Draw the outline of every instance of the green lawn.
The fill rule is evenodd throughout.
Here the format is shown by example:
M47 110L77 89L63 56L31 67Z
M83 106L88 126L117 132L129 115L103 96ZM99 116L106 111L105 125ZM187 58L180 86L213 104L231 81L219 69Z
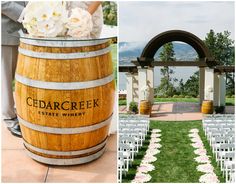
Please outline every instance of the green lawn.
M226 105L235 105L235 98L226 98Z
M126 100L120 100L119 98L119 106L124 105L126 105L127 101L126 103Z
M155 98L155 102L197 102L200 100L197 98Z
M200 100L197 98L155 98L155 102L196 102L196 103ZM226 105L235 105L235 98L226 98ZM126 100L119 100L119 105L126 105Z
M153 163L157 169L148 173L152 176L151 182L159 183L163 182L170 183L168 182L177 183L194 183L198 182L199 178L203 173L197 171L196 168L198 164L193 160L196 156L194 153L194 148L190 144L191 142L188 136L189 130L193 128L198 128L200 131L199 135L200 135L209 155L213 156L208 143L205 137L202 129L202 125L201 121L170 122L164 121L152 121L150 127L151 129L158 128L162 130L162 138L161 142L162 147L160 153L156 155L157 157L157 161ZM150 139L150 134L149 134L142 150L136 158L134 163L132 167L124 178L123 182L130 182L134 177L136 172L136 168L140 163L144 153L147 148L148 144L148 140ZM215 168L215 172L222 183L224 180L221 175L220 171L216 164L214 157L211 158L212 164Z

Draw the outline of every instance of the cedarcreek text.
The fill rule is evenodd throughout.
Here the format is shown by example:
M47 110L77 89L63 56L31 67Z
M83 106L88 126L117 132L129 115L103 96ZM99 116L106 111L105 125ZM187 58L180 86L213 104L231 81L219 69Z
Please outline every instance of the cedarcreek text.
M95 108L99 107L99 99L93 99L89 100L72 102L68 101L58 102L54 101L54 102L47 101L47 102L43 100L34 99L31 97L27 97L26 102L28 106L41 109L48 110L61 110L65 111L76 110L84 110L88 109ZM53 116L58 116L59 114L59 112L54 112L38 111L38 114L42 115ZM81 116L85 115L85 112L74 112L72 113L63 113L60 115L65 116Z

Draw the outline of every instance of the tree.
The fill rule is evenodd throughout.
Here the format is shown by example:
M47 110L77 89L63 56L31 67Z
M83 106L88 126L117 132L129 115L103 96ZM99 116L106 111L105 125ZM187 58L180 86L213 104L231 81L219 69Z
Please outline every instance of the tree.
M218 33L216 33L212 30L210 30L205 39L205 43L214 57L215 57L215 59L219 61L221 65L234 65L235 57L234 46L234 42L231 38L230 40L230 32L226 31ZM226 73L226 91L227 95L233 95L234 93L235 83L234 81L235 77L234 73Z
M157 87L157 92L161 95L172 96L175 94L176 90L172 82L172 81L176 82L176 79L174 79L170 76L175 73L174 72L174 71L167 66L162 68L161 69L161 74L163 77L161 78L161 82L158 88ZM162 51L161 51L159 56L160 56L161 61L175 61L174 55L175 55L173 47L173 45L171 42L164 45Z
M177 94L180 95L186 95L185 92L183 79L180 79L179 84L176 90L177 90Z
M184 94L189 96L196 97L198 96L199 92L198 93L199 89L199 71L196 72L191 76L190 77L186 82L184 85Z
M117 24L117 6L116 2L112 1L103 1L102 5L103 9L104 24L109 25L111 25L116 26Z

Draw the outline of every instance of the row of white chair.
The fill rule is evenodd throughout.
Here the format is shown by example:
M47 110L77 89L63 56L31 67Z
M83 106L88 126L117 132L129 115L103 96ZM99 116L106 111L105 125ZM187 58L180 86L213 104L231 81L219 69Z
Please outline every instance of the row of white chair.
M220 168L223 173L223 175L225 178L226 182L235 182L235 176L234 178L235 168L235 120L234 115L215 115L209 116L209 115L203 118L203 129L206 136L209 142L216 159L218 165L220 165Z
M119 119L119 138L118 159L118 174L119 172L118 181L122 183L122 173L126 174L128 172L129 168L134 160L135 157L139 151L142 146L147 134L149 130L149 121L148 117L144 116L134 116L130 115L132 116L120 116Z

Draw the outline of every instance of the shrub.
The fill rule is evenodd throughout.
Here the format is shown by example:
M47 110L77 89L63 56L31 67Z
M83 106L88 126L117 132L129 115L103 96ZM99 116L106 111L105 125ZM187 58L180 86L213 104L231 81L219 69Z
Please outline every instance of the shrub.
M231 95L231 98L235 98L235 95Z
M168 95L162 95L162 98L168 98Z
M187 95L186 94L185 98L191 98L191 96Z
M215 110L216 115L217 114L226 112L225 111L225 106L218 106L214 108Z
M138 113L138 104L136 102L132 101L131 103L130 101L129 107L129 111L136 113Z
M226 98L231 98L231 95L226 95Z
M179 98L179 96L177 95L173 95L173 98Z
M184 95L179 95L179 98L184 98Z

